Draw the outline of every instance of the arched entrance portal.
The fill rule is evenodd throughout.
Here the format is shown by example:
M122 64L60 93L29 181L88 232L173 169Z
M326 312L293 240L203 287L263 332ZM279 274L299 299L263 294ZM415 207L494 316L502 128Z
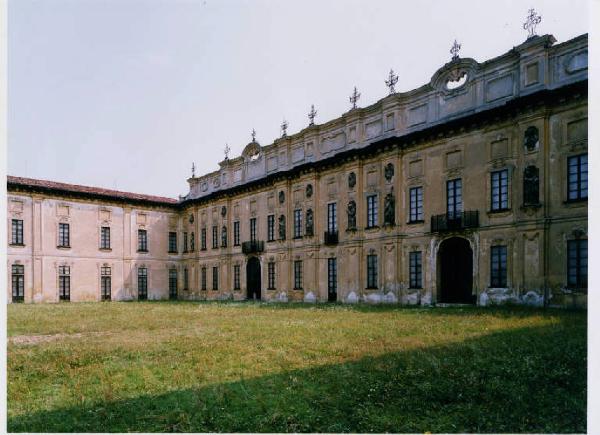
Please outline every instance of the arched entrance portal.
M250 300L261 300L261 268L259 259L256 257L249 257L246 268L247 290L247 298Z
M438 302L443 303L451 303L474 304L477 298L472 294L473 278L473 252L468 241L466 239L458 237L452 237L442 242L439 249L437 261L438 265L437 269L438 295Z

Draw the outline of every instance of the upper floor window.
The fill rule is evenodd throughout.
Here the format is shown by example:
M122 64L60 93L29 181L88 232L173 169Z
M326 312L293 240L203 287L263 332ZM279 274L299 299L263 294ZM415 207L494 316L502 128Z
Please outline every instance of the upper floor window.
M169 253L177 253L177 233L175 232L169 232Z
M257 236L256 231L256 218L251 218L250 221L250 240L252 241L256 241Z
M302 210L298 209L297 209L295 210L294 211L294 238L298 238L302 237Z
M447 215L448 219L456 219L461 217L462 209L462 183L461 179L456 179L447 181Z
M493 211L508 210L508 169L497 171L491 172L491 210Z
M101 301L107 301L111 300L111 267L101 267Z
M183 234L183 253L187 253L188 251L188 234L189 233L185 232Z
M329 203L328 205L327 218L327 228L328 232L333 233L337 232L337 203Z
M101 231L100 246L101 249L109 249L111 248L110 235L110 227L101 227Z
M146 300L148 293L148 277L147 268L141 266L138 270L138 300Z
M190 234L190 252L194 252L195 250L195 234L196 233L192 232Z
M215 249L219 247L218 240L218 228L217 226L213 226L212 229L212 248Z
M234 242L234 246L239 246L240 244L240 222L238 221L234 221Z
M70 247L70 227L68 223L59 223L59 229L58 246L61 247Z
M23 220L17 219L12 219L12 239L11 244L14 245L23 245L24 241L23 240Z
M206 250L207 248L207 239L206 228L202 228L201 231L201 250Z
M59 266L58 270L59 286L59 300L70 301L70 266Z
M297 290L304 288L301 286L303 285L302 280L302 260L295 260L294 263L294 289Z
M275 286L275 262L272 261L268 263L268 289L273 291L276 287Z
M275 216L271 214L272 215L268 215L267 220L268 227L267 230L267 241L274 241L275 239L274 234Z
M174 300L172 299L177 299L177 289L178 285L177 280L177 271L175 268L171 268L170 270L169 268L169 299Z
M491 287L501 288L505 288L507 285L507 246L491 246Z
M12 265L12 302L20 302L24 301L24 265Z
M148 246L147 231L139 228L138 233L138 251L141 252L148 252Z
M378 223L378 210L377 195L371 195L367 197L367 228L375 227Z
M584 154L568 158L568 200L572 201L577 200L583 200L588 198L588 167L587 163L588 159L588 154Z
M368 254L367 257L367 289L376 289L378 285L377 254Z
M569 287L578 288L587 288L587 239L579 239L577 240L571 240L567 241L568 261L567 260L568 282Z
M424 220L423 213L423 187L421 186L410 188L410 203L409 218L409 222L421 222Z
M218 290L219 286L219 268L218 266L214 266L212 270L212 290Z
M240 290L240 265L234 265L234 290Z

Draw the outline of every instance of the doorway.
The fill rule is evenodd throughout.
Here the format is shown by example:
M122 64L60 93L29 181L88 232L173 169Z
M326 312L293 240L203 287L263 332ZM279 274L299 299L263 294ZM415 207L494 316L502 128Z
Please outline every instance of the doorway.
M472 294L473 280L473 253L469 243L466 239L458 237L453 237L443 241L440 246L438 253L438 302L443 303L449 303L472 304L476 303L476 296Z
M261 300L261 269L260 262L258 257L252 257L248 259L246 268L247 290L247 300Z

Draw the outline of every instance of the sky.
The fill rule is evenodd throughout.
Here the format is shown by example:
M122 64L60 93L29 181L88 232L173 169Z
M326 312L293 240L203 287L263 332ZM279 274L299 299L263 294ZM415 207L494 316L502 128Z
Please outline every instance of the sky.
M171 197L186 194L193 161L198 175L217 170L227 143L231 149L230 157L238 156L250 140L253 127L262 146L280 136L282 119L289 121L288 134L296 133L308 125L307 114L314 103L319 124L338 117L350 108L348 98L355 85L361 94L358 106L366 107L388 94L384 82L391 68L400 76L396 91L407 91L428 83L435 71L451 59L449 49L456 38L462 46L460 57L471 57L480 62L502 54L526 40L527 34L522 27L528 8L533 6L542 17L537 34L553 34L559 43L589 31L588 0L522 1L368 1L340 0L336 1L118 0L8 0L8 109L7 134L8 174Z

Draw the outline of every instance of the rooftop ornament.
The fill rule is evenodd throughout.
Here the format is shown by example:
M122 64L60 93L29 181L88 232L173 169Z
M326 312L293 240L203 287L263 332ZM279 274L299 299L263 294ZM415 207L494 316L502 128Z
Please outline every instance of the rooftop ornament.
M314 124L314 120L317 114L317 112L314 107L314 105L311 105L311 109L309 113L308 114L309 122L310 120L309 126L313 126Z
M542 17L536 13L533 8L528 10L528 14L526 20L526 21L523 25L523 29L528 30L528 40L536 36L535 28L541 21Z
M191 169L192 171L192 178L195 178L195 164L193 161Z
M455 61L459 59L459 55L458 54L461 48L461 44L458 43L456 39L455 40L450 50L450 52L452 55L452 61Z
M357 90L356 86L355 85L353 93L349 98L349 100L352 105L352 109L356 109L357 108L357 104L356 104L359 99L361 95Z
M282 138L283 138L287 137L287 133L288 123L284 118L282 125L281 123L282 134Z
M395 86L398 81L398 77L394 72L391 68L388 79L384 82L389 89L389 94L391 95L396 93L395 88Z
M228 156L230 151L230 148L226 142L226 145L224 149L225 159L226 160L230 159L229 158Z
M250 142L256 142L256 132L254 128L253 127L251 135L252 137L252 141Z

